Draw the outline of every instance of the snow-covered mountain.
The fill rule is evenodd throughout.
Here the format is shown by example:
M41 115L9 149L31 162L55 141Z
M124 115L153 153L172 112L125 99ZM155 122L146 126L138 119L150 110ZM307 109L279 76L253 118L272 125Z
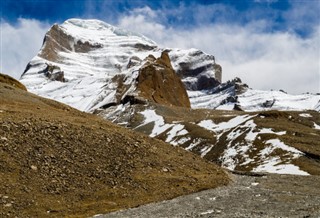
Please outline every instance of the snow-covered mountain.
M209 55L197 49L184 50L175 48L160 48L156 43L140 34L133 33L97 20L89 20L71 19L66 21L61 25L54 24L47 33L42 47L38 54L31 60L21 78L21 82L33 93L65 103L81 110L91 112L105 105L119 104L121 100L127 96L138 96L136 84L140 69L146 64L148 55L158 58L163 51L167 51L170 58L172 67L185 85L192 107L197 108L222 109L231 110L235 108L248 111L259 110L320 110L320 95L309 94L297 95L290 95L280 91L263 91L248 89L238 92L237 84L233 81L221 84L222 71L221 66L215 63L214 55ZM118 90L120 79L121 81L123 90Z
M180 146L222 166L232 170L302 174L320 174L318 160L320 156L319 144L320 106L320 95L314 94L290 95L282 91L261 91L251 89L238 78L221 84L222 68L215 61L214 56L195 49L160 48L155 42L141 35L118 28L97 20L89 20L69 19L61 25L54 24L47 33L42 47L37 56L30 61L20 80L33 93L59 101L81 110L97 114L116 123L157 138L176 146Z
M141 35L137 34L118 28L97 20L89 20L69 19L61 25L54 24L46 34L43 45L37 56L31 60L21 78L21 82L26 85L29 91L45 97L51 98L67 104L84 111L92 111L106 105L119 104L121 100L128 96L137 96L137 79L139 75L139 71L148 61L150 56L156 58L160 57L163 51L168 51L172 62L172 66L179 74L183 81L191 88L196 88L207 85L199 82L204 79L210 84L218 84L221 78L215 68L220 68L215 64L213 55L208 55L196 49L183 50L177 49L168 49L160 48L152 41ZM119 83L120 81L124 90L119 91Z

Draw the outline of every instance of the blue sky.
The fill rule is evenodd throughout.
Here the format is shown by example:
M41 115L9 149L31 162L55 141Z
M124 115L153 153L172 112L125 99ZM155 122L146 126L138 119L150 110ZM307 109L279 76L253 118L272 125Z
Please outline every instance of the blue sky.
M29 60L34 57L40 48L45 33L53 23L61 23L69 18L99 19L114 25L142 33L164 47L199 48L206 52L214 55L223 68L223 80L231 79L237 76L254 88L261 89L283 89L291 93L312 92L320 92L320 45L320 0L205 0L199 1L149 0L10 0L0 0L1 9L1 71L18 78L21 74Z
M50 23L60 23L69 18L77 17L84 18L91 18L104 20L109 23L116 24L119 17L137 8L149 7L153 10L160 10L165 12L162 22L166 25L189 27L195 26L204 21L210 23L227 22L229 23L242 24L250 23L252 20L267 19L271 21L268 27L268 31L276 31L290 29L300 35L304 36L310 33L310 29L300 25L295 25L291 26L290 17L286 15L287 11L299 4L306 4L317 5L318 0L295 0L291 1L287 0L205 0L191 1L163 0L165 1L155 0L95 0L1 0L2 14L2 19L13 24L17 23L19 18L34 19L44 21ZM319 15L309 13L297 19L303 19L306 25L311 25L319 19ZM199 20L199 15L197 9L202 7L207 12L203 18Z

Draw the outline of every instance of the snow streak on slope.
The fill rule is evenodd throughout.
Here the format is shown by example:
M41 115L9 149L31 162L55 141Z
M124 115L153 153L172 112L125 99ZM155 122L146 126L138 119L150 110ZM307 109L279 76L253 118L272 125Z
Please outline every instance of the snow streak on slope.
M185 149L190 151L194 149L199 150L201 157L205 157L219 144L225 145L222 153L219 158L222 166L231 170L244 169L255 172L262 172L288 174L308 175L308 173L302 170L291 162L300 157L305 154L304 153L283 143L278 136L286 135L286 131L275 131L270 128L259 128L253 119L258 115L241 115L233 117L227 121L223 122L217 123L209 119L200 121L197 125L206 130L212 132L212 137L216 138L216 143L203 143L204 138L194 138L186 128L185 124L177 122L166 123L165 119L154 111L148 109L143 111L139 112L145 119L137 128L147 127L149 136L154 137L160 137L170 144L180 146L186 144ZM262 136L267 134L269 139L264 141Z
M320 125L319 125L314 122L314 128L318 130L320 130Z
M284 151L287 151L289 155L291 155L292 159L298 158L299 157L303 155L304 154L300 151L294 148L290 147L286 145L278 139L273 139L266 141L267 145L269 145L269 146L260 151L259 155L261 156L263 161L261 162L259 166L254 169L253 168L253 172L265 172L281 174L288 174L305 175L309 175L308 173L301 170L296 166L292 164L289 163L291 162L285 162L278 157L270 157L270 153L271 155L276 149L280 149Z
M303 153L294 148L287 146L278 139L274 139L263 142L266 147L262 148L254 145L255 140L261 140L260 135L264 134L283 135L287 132L275 132L269 128L265 128L259 129L252 118L255 116L244 115L233 118L228 121L217 124L210 120L201 121L198 125L213 132L217 135L218 142L222 136L227 136L224 143L228 143L226 149L220 158L222 165L223 166L231 170L235 170L239 166L247 168L256 165L258 165L251 170L255 172L264 172L275 173L290 174L309 175L309 174L301 170L296 166L290 163L291 161L303 155ZM256 152L260 150L259 155L254 155L253 152ZM279 154L279 149L283 155ZM207 153L210 151L204 151Z
M143 126L152 124L153 127L150 130L149 136L152 137L156 137L164 133L165 133L166 137L165 143L166 142L167 142L175 146L178 145L185 143L185 142L190 140L190 136L185 136L188 134L188 131L186 130L184 125L177 123L173 123L169 124L165 123L164 118L156 113L155 110L145 110L139 113L144 116L144 119L143 123L136 127L135 129L143 127Z
M138 128L147 124L152 123L154 124L152 131L149 136L152 137L154 137L162 133L173 126L173 124L166 124L164 121L163 117L156 114L157 113L153 110L146 110L140 113L145 117L144 123L135 128Z

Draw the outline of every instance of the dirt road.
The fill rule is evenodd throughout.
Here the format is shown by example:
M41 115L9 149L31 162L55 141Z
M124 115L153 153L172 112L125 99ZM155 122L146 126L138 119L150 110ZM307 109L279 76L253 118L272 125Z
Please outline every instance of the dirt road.
M98 218L129 217L224 217L316 217L320 217L320 176L303 176L281 175L248 176L240 175L232 175L234 182L228 186L218 188L180 197L167 201L150 204L136 208L98 216Z

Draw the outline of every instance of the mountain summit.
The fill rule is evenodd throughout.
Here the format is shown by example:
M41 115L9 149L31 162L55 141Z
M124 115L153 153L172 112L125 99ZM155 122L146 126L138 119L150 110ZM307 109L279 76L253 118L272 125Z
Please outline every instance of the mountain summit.
M45 36L43 45L37 56L31 60L21 78L21 82L25 84L31 92L63 102L81 110L91 112L102 107L105 108L111 105L119 105L124 99L142 97L155 102L178 106L188 106L185 93L182 86L172 80L168 81L162 76L158 77L154 74L152 83L145 83L141 86L141 74L145 74L142 69L152 59L160 58L163 52L167 51L169 66L177 75L183 83L188 95L191 107L196 108L221 109L226 110L239 109L247 111L268 110L315 110L319 111L320 95L309 94L297 95L290 95L282 91L267 91L253 90L248 87L240 92L236 91L240 83L235 84L231 81L222 84L222 67L215 63L215 56L206 54L198 49L161 48L153 41L142 35L118 28L98 20L71 19L66 21L62 25L54 24ZM139 92L139 88L146 84L159 87L150 87L153 91L149 94ZM159 63L153 63L154 72L163 71ZM174 93L182 96L178 102L169 96ZM160 78L165 82L165 87L159 84Z
M100 108L121 104L128 99L141 99L170 105L191 107L183 82L189 90L197 90L221 83L221 67L216 64L212 55L208 55L196 49L183 50L177 49L166 49L158 47L153 41L141 35L118 28L97 20L89 20L71 19L66 21L61 25L54 24L45 36L43 45L37 56L32 59L22 76L21 81L28 87L31 92L63 102L84 111L93 111Z

